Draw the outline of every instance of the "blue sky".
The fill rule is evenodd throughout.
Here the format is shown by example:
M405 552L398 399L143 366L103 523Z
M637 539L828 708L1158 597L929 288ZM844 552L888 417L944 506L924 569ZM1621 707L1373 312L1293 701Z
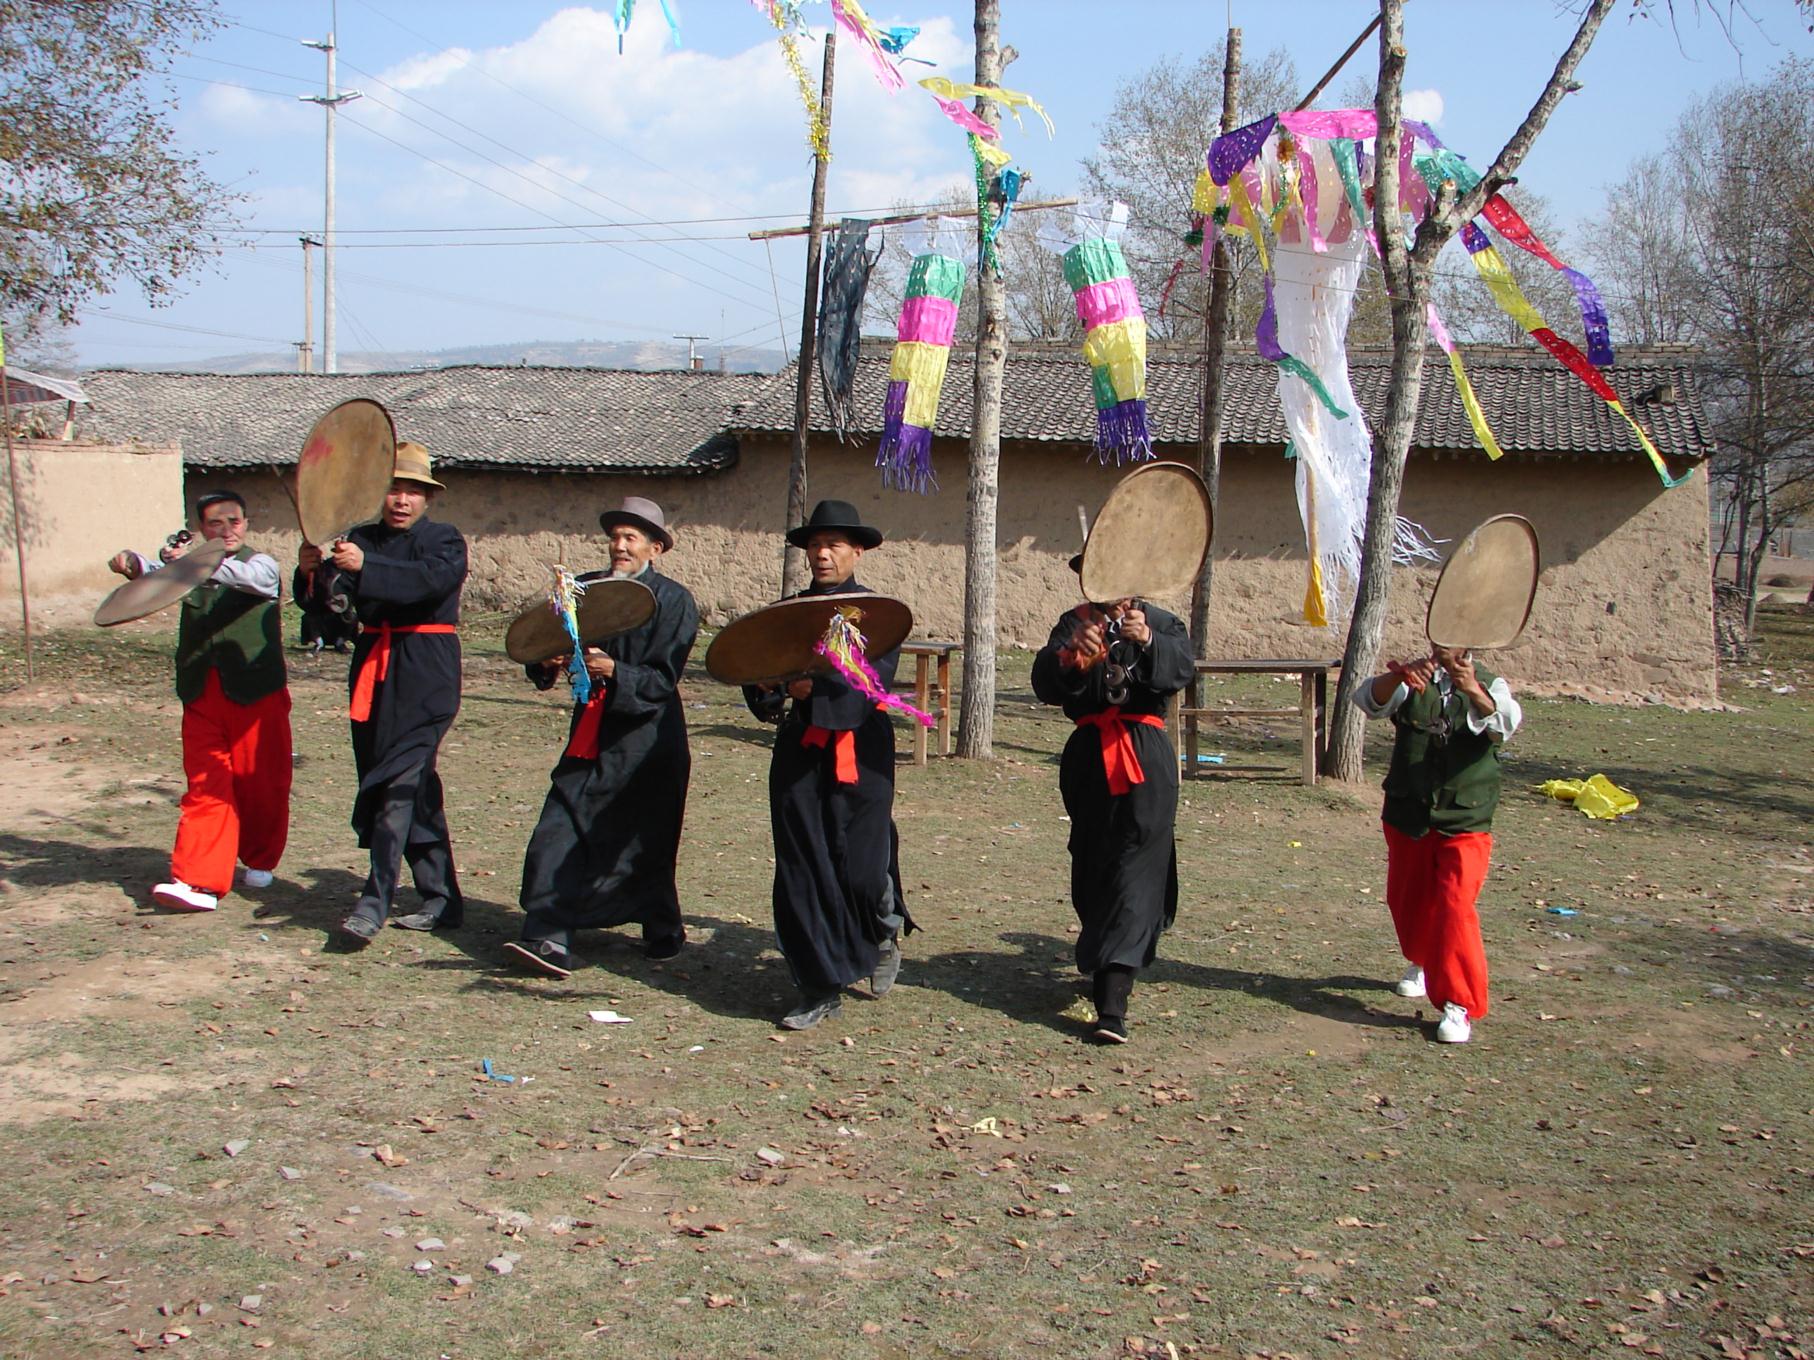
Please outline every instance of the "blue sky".
M678 331L771 348L797 331L803 247L749 243L749 228L803 220L811 171L798 96L764 17L745 0L675 0L683 46L670 44L658 0L642 0L620 57L608 7L460 0L339 0L340 84L368 96L348 106L338 126L339 348L346 351L566 339L663 340ZM180 140L247 198L239 231L213 271L193 279L176 305L153 309L129 291L97 302L70 338L83 363L132 365L258 350L284 355L302 332L302 270L296 235L322 226L322 113L295 96L321 91L323 56L300 42L323 37L331 25L329 0L222 0L229 27L175 67ZM1005 141L1045 194L1073 188L1079 160L1094 151L1116 87L1167 54L1191 58L1217 43L1232 12L1250 60L1282 47L1309 83L1372 17L1370 0L1002 0L1002 35L1021 52L1005 83L1038 97L1058 127L1050 141L1033 120ZM1664 149L1679 113L1709 89L1814 50L1790 0L1753 0L1732 41L1684 0L1678 29L1620 6L1580 73L1584 89L1566 101L1521 173L1565 226L1593 216L1631 157ZM1575 27L1572 7L1543 0L1419 0L1407 7L1408 87L1447 143L1484 166L1519 122ZM846 44L840 50L829 205L834 212L927 201L971 175L964 138L915 87L890 97ZM954 3L872 4L875 20L923 27L908 54L938 63L906 70L971 79L971 7ZM1377 66L1371 42L1334 87ZM820 50L809 42L802 52L816 78ZM827 6L807 4L809 21L829 22Z

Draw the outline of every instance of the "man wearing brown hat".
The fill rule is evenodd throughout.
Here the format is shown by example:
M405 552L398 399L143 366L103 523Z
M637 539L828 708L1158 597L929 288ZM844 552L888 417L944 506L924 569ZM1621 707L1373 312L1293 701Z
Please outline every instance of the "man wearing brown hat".
M645 622L566 662L586 666L593 691L585 703L575 703L568 741L551 773L551 787L527 849L520 900L526 914L521 941L505 945L514 962L528 969L564 978L578 965L571 948L574 930L639 923L647 957L664 960L678 953L686 939L674 879L690 774L690 749L678 685L696 638L699 614L689 590L656 571L655 560L675 545L659 504L634 495L599 517L610 544L611 570L582 574L581 583L613 578L637 580L655 595L655 611ZM558 660L526 668L539 689L551 688L562 663Z
M426 518L426 509L443 484L434 478L427 448L407 441L397 444L393 476L377 523L358 527L326 549L305 542L299 554L298 579L328 564L338 577L329 588L350 597L361 625L349 675L351 733L359 784L351 819L361 847L370 850L370 872L356 907L336 928L339 935L358 948L375 938L389 918L398 927L423 930L459 926L463 913L436 763L439 746L460 709L461 653L457 629L460 594L467 572L467 545L456 527ZM391 918L392 905L405 859L422 902L419 911Z
M839 1012L842 988L867 976L878 998L892 988L901 964L899 937L915 928L905 906L898 873L898 837L892 818L895 752L893 725L873 699L834 674L817 674L779 686L745 686L746 700L757 717L780 725L771 761L769 793L776 858L773 899L777 939L802 996L781 1024L791 1029L808 1029ZM786 534L789 543L805 551L813 580L802 596L865 593L854 577L858 559L884 539L848 502L829 500L817 504L807 522ZM899 649L867 658L884 688L893 682Z

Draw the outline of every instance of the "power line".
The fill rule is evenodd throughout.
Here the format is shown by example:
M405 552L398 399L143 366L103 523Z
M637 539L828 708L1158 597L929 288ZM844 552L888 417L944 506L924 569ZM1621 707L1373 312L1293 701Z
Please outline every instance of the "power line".
M532 164L536 159L436 108L417 96L397 88L373 73L365 71L349 62L350 67L361 74L459 128L481 138L509 154ZM624 211L639 216L643 216L628 205L551 166L543 166L548 173L573 185L581 191ZM742 267L747 267L742 260L714 246L709 248L715 253L721 255ZM435 129L428 128L438 135L445 137L456 145L461 145L456 140ZM733 277L720 270L714 270L726 277ZM392 109L401 116L408 117L399 110ZM471 154L482 154L473 150ZM703 260L694 262L704 264Z
M410 122L436 135L441 137L470 154L475 155L521 180L532 187L542 192L552 193L562 201L577 207L585 207L571 196L551 189L546 185L517 169L475 148L468 146L445 133L426 124L397 108L375 97L368 97L374 102ZM746 281L724 270L705 261L693 259L689 259L688 263L698 265L726 279L737 286L744 287L749 287ZM492 141L510 154L517 156L526 163L536 163L534 158L496 142L493 138L485 137L486 141ZM572 177L550 167L543 167L551 174L558 178L576 184L580 183ZM615 206L622 207L626 206L604 195L591 190L585 190L606 201L611 203ZM636 231L636 227L630 224L623 224L622 229ZM723 254L727 253L715 247L711 247L716 253ZM484 136L483 132L475 135ZM379 79L378 84L385 83ZM456 124L462 127L466 124ZM586 186L581 185L582 190ZM710 286L702 284L699 286ZM437 115L443 117L447 115ZM681 277L685 275L676 275Z

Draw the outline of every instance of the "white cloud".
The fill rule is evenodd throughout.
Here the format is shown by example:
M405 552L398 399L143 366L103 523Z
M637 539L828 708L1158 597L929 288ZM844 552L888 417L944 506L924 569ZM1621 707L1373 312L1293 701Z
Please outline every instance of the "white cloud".
M195 102L195 110L202 120L242 136L290 136L321 125L320 109L296 99L287 99L228 83L207 84Z
M1402 107L1405 116L1433 125L1441 125L1444 113L1444 100L1440 91L1433 89L1416 89L1404 91Z

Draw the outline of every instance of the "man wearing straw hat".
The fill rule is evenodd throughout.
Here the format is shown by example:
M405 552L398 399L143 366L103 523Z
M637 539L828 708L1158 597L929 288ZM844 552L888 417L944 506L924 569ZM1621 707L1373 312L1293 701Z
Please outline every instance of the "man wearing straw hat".
M686 938L674 879L690 774L690 749L678 685L697 635L699 612L689 590L656 571L655 560L675 545L659 504L632 495L599 517L609 539L611 569L579 577L584 582L613 578L637 580L655 595L655 612L643 623L568 661L586 665L593 691L586 704L575 704L569 739L551 774L551 787L526 853L520 902L526 914L521 941L504 946L514 963L564 979L578 964L571 951L574 930L640 923L646 956L659 961L678 954ZM561 663L555 661L526 667L539 689L553 686Z
M299 556L298 577L330 563L339 578L329 589L349 596L362 626L349 675L351 733L359 784L351 819L362 847L370 850L370 872L356 907L337 927L338 934L357 948L371 942L387 922L412 930L459 926L464 911L451 851L436 760L439 746L461 706L461 651L456 629L461 589L467 573L467 544L456 527L427 519L427 506L444 485L434 478L428 449L406 440L397 444L393 476L377 523L358 527L327 549L304 543ZM406 860L422 903L418 911L392 918L392 904Z
M183 706L181 735L186 783L171 860L171 880L152 889L152 899L172 911L211 912L233 884L236 859L244 865L244 884L255 889L269 886L287 840L292 773L291 703L281 642L280 577L277 561L243 543L250 519L243 499L235 491L215 491L199 497L194 508L202 540L222 542L228 553L210 579L182 599L176 656L176 689ZM108 566L133 580L181 556L184 532L161 550L157 564L129 549L116 554Z
M745 698L757 718L780 725L771 759L769 793L776 858L773 899L777 939L802 997L781 1022L787 1029L808 1029L839 1013L842 988L867 976L877 998L892 988L901 964L899 937L915 928L900 891L897 834L892 818L895 748L891 721L872 698L833 674L815 674L778 686L745 686ZM828 500L817 504L807 522L787 533L787 542L805 551L813 580L802 596L861 594L854 572L863 553L880 545L884 537L847 502ZM867 659L885 689L893 681L899 649Z

